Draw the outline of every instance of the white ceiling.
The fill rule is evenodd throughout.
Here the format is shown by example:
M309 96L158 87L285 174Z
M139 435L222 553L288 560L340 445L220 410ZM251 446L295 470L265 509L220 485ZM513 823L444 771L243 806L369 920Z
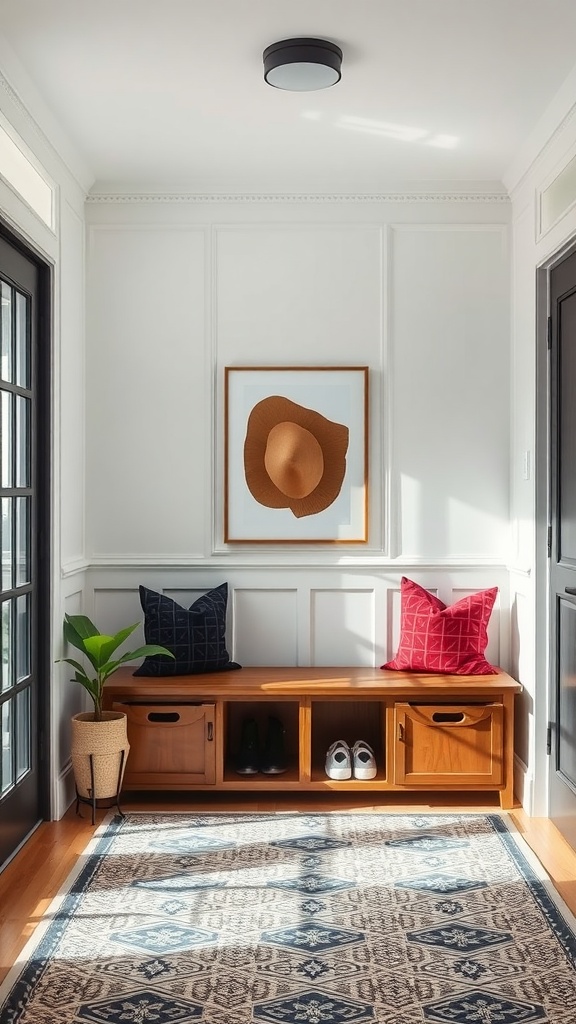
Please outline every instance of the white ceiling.
M319 191L376 192L414 185L458 182L494 188L576 63L576 0L142 0L0 0L0 32L90 167L99 188L180 189L187 191ZM262 79L262 49L273 41L294 36L316 36L336 41L343 50L342 81L331 89L309 93L288 93L270 88Z

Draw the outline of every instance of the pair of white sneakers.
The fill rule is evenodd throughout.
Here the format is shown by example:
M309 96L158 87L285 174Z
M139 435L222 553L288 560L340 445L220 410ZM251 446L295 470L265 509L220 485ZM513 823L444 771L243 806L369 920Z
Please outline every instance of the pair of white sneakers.
M377 769L374 752L368 743L358 739L351 748L345 740L339 739L330 745L326 754L325 767L326 775L330 778L336 780L346 780L353 777L360 780L368 780L376 777Z

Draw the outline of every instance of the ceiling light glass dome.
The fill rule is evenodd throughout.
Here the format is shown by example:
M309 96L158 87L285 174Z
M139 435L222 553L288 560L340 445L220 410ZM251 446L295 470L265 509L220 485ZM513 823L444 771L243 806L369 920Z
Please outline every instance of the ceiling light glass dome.
M291 91L312 91L327 88L337 83L341 77L342 50L334 43L324 40L309 38L293 38L271 44L263 51L264 73L265 82L276 88Z

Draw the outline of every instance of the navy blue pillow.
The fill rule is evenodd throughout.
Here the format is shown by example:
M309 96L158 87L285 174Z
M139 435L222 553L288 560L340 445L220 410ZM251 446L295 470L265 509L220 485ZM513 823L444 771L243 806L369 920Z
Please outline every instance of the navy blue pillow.
M144 630L146 643L162 645L176 655L174 660L164 655L147 656L141 666L134 672L133 676L170 676L232 670L241 668L240 664L230 661L225 642L226 613L228 592L228 584L224 583L196 600L188 610L167 597L142 586L139 587L141 605L144 612Z

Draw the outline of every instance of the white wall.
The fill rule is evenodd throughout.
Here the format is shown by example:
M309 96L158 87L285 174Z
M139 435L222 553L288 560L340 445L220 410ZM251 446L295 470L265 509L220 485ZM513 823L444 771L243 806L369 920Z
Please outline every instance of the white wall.
M403 573L438 591L446 603L495 583L502 591L491 622L489 658L509 666L508 594L509 524L509 344L508 203L498 202L359 202L181 201L97 196L87 203L87 553L90 608L101 627L113 629L141 618L138 583L165 591L186 604L204 589L227 580L230 586L229 645L231 654L245 664L381 664L393 651L398 635L399 583ZM370 532L368 545L225 545L223 538L223 390L225 365L367 365L370 369Z

